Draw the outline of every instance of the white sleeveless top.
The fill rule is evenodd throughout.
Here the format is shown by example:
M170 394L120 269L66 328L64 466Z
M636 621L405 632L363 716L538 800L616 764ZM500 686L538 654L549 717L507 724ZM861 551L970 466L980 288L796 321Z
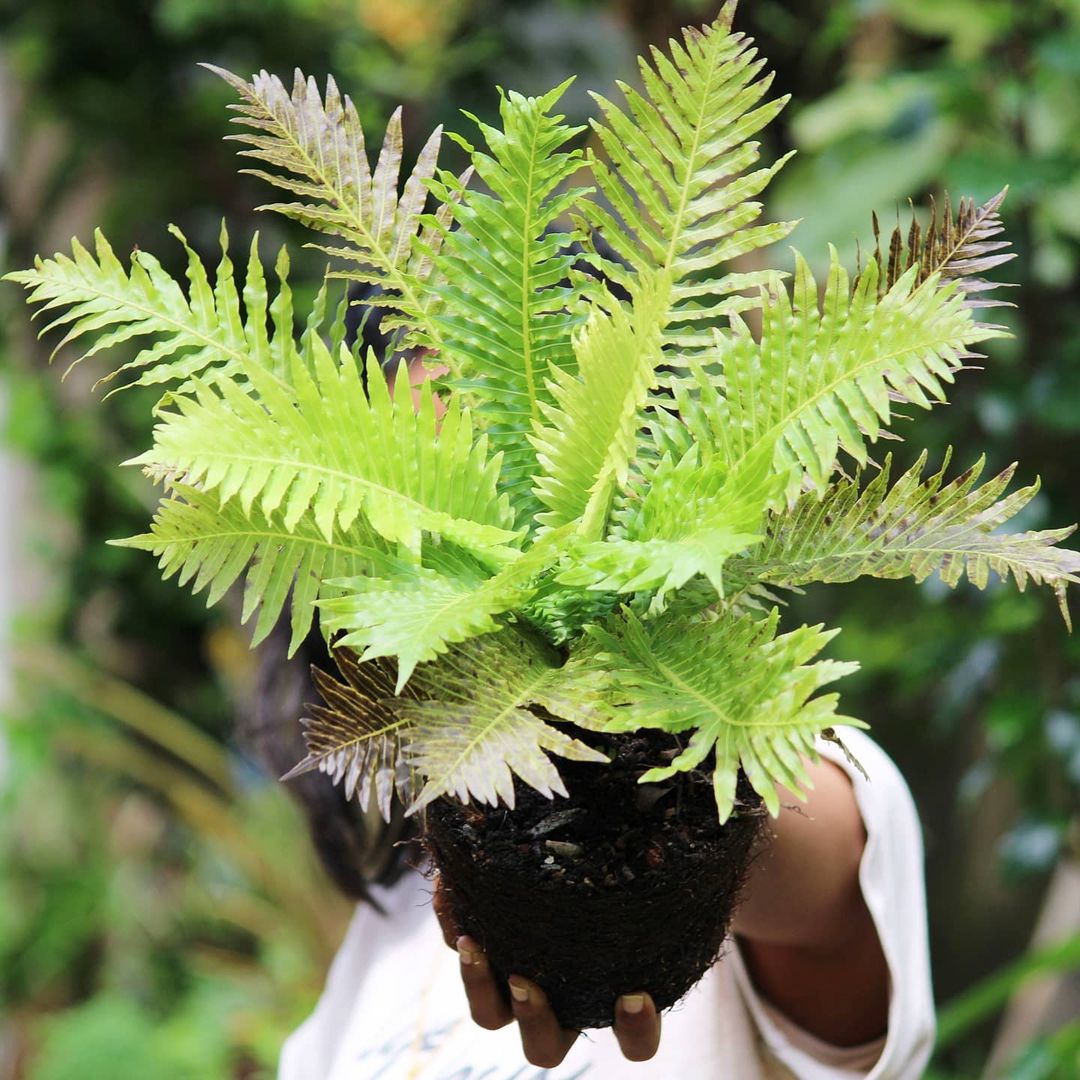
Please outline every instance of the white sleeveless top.
M850 775L868 835L860 869L860 885L880 938L892 978L887 1036L870 1045L843 1049L829 1046L796 1026L755 993L735 942L681 1002L663 1015L660 1049L648 1063L626 1062L610 1030L592 1031L580 1037L559 1067L544 1070L525 1062L515 1024L491 1033L471 1023L455 953L445 945L430 904L430 885L415 872L376 895L388 914L382 917L369 904L359 906L334 962L317 1009L286 1042L280 1059L279 1080L668 1080L770 1080L793 1077L803 1080L920 1080L934 1042L934 1020L929 968L920 827L908 788L892 761L862 732L844 728L843 740L871 777L869 783L833 744L821 744L818 751Z

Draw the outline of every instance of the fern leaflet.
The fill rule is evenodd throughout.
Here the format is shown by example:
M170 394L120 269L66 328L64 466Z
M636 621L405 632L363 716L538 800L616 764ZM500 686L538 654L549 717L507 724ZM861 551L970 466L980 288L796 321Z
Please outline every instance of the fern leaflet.
M243 170L297 198L260 207L283 214L340 241L315 247L350 264L342 276L382 286L394 294L386 302L401 310L406 324L437 340L438 333L430 318L433 295L427 288L449 209L446 204L424 225L429 185L435 174L442 133L438 127L424 145L399 197L398 189L403 151L400 108L391 115L374 171L368 161L363 129L352 101L340 93L332 77L328 77L324 99L315 81L296 70L291 93L279 78L262 71L249 82L221 68L203 64L235 88L241 99L233 121L249 129L228 137L245 145L240 153L270 166L275 172L257 168Z
M641 777L642 782L654 782L699 765L715 750L714 788L721 821L726 821L734 808L736 780L740 765L774 816L779 812L778 781L797 793L805 781L804 756L813 756L816 736L834 723L859 723L836 715L837 694L810 697L822 686L858 668L856 664L827 660L808 663L836 633L809 626L776 637L778 614L775 610L765 619L727 613L711 619L660 618L643 623L629 611L612 626L591 632L601 649L595 660L604 668L608 684L601 697L608 730L629 731L648 726L676 733L692 732L686 749L667 766L656 767Z
M458 387L476 401L494 450L503 452L502 483L522 520L530 523L535 504L530 493L530 475L537 464L526 437L552 399L547 380L576 370L571 336L581 317L572 311L576 291L565 284L573 259L566 249L576 236L552 231L559 218L579 202L586 189L564 187L581 165L581 152L563 148L582 129L569 127L551 113L568 83L539 98L529 98L512 92L501 97L502 131L476 120L487 145L486 153L459 139L470 153L475 171L489 191L465 190L459 180L444 172L433 189L445 201L456 229L445 228L446 235L435 264L444 282L436 287L442 304L435 319L440 337L440 359L448 365Z
M798 258L793 299L783 290L766 306L760 343L738 322L731 342L717 341L724 368L724 393L701 386L702 405L695 420L699 431L706 425L721 456L733 469L761 444L778 443L774 465L783 478L787 499L797 496L805 480L823 490L835 469L838 450L843 449L863 465L868 460L865 441L875 441L892 419L896 400L927 407L945 399L943 384L952 382L970 343L998 335L996 330L975 325L956 286L940 286L933 276L916 289L914 268L905 273L879 302L877 295L878 269L871 261L852 287L834 252L823 303L819 308L817 285L804 259Z
M147 550L157 556L165 579L176 575L179 586L189 585L195 594L207 589L207 606L217 603L229 587L245 574L244 602L241 620L244 624L258 610L252 645L260 643L274 627L292 591L290 656L310 631L316 598L337 594L329 579L363 573L382 563L379 540L357 522L347 529L337 528L328 539L310 520L302 520L291 530L284 527L278 514L264 515L257 507L243 508L236 500L221 506L217 497L178 483L161 503L148 534L112 541L113 545Z
M948 483L944 482L948 460L936 474L923 480L926 452L890 487L891 456L881 470L861 492L858 479L837 481L821 499L807 494L769 526L767 541L733 568L738 577L791 588L812 582L843 582L865 575L883 578L913 577L918 582L937 572L945 583L954 587L964 576L980 589L986 588L991 570L1023 590L1029 580L1053 586L1064 620L1069 620L1065 599L1066 584L1080 582L1080 553L1056 546L1076 528L1010 533L998 531L1028 505L1039 489L1037 483L1003 496L1016 469L1014 465L977 487L984 465L984 458Z
M298 361L286 388L255 370L251 377L259 399L226 382L217 391L198 383L194 397L177 399L176 410L162 414L152 449L132 460L158 479L183 478L186 484L218 492L223 503L235 497L247 511L257 500L264 515L281 510L283 523L290 532L307 515L329 540L336 528L348 529L360 514L381 537L419 554L422 531L435 532L497 563L509 557L504 546L512 540L506 500L494 490L499 460L488 458L483 437L474 443L470 415L452 402L437 434L432 389L424 386L417 412L406 380L398 380L392 398L378 365L371 359L368 368L369 401L352 357L344 351L337 362L318 338L313 342L314 374Z
M561 693L562 669L546 663L532 647L511 629L501 633L473 639L451 650L437 665L420 666L409 684L417 697L395 704L398 715L412 722L405 750L407 760L427 779L424 787L410 808L412 814L443 794L495 805L500 799L512 808L515 802L514 775L547 796L567 793L548 752L578 761L607 761L603 754L567 735L527 707L535 702L559 719L574 721L588 716L590 707Z
M363 578L357 577L329 582L344 594L320 603L328 632L344 632L337 645L364 650L361 661L384 656L395 656L398 667L398 689L404 686L418 663L433 660L452 644L500 629L496 616L525 605L536 590L536 578L560 558L567 528L550 533L491 577L483 577L478 567L471 574L466 567L453 574L427 567L400 564L392 577Z
M771 121L787 102L783 97L761 105L773 77L758 78L764 65L742 35L730 31L736 3L729 1L713 25L684 31L682 43L670 41L670 59L654 47L651 60L639 59L644 95L620 82L628 112L595 93L605 120L592 122L610 163L597 160L592 164L598 187L612 210L591 204L588 216L621 261L635 273L658 270L670 274L673 285L671 306L663 321L669 363L678 364L712 350L711 324L720 316L758 306L760 286L776 286L781 276L774 271L717 273L738 256L782 239L794 226L793 222L755 225L763 207L755 199L787 159L748 173L759 157L759 145L751 138ZM604 270L614 280L629 287L632 279L626 270L606 260Z
M122 374L139 372L132 385L180 384L180 390L188 390L194 377L214 386L246 379L256 364L269 377L280 377L296 357L291 293L288 286L288 257L282 248L275 265L281 288L274 302L269 302L265 276L257 251L258 235L252 240L243 295L247 318L241 316L240 300L224 226L221 231L221 258L212 287L203 264L174 225L169 231L181 241L187 253L188 295L149 252L135 251L127 272L100 230L95 233L95 255L74 239L70 258L58 252L52 259L37 259L33 270L10 273L7 277L30 290L27 303L42 305L38 313L65 309L43 327L41 334L63 327L67 331L53 352L92 333L97 339L73 364L136 339L157 338L152 344L141 346L134 357L99 381L107 383ZM267 324L268 311L274 330L271 336Z
M391 707L396 674L392 664L380 660L360 664L349 649L336 650L335 660L343 682L314 667L311 676L324 704L311 706L309 716L301 720L308 752L305 758L281 779L286 780L316 770L328 774L334 783L342 783L347 797L356 797L366 811L373 800L385 820L390 821L395 794L408 805L415 790L413 774L404 760L401 738L409 723L396 715Z

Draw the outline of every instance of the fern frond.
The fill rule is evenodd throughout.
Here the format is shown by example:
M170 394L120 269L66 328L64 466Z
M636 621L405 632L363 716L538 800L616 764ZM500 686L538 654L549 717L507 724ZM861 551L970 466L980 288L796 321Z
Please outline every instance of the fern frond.
M207 606L213 606L243 574L245 581L242 624L258 611L251 645L260 643L277 623L288 595L292 593L290 657L310 630L316 599L339 592L328 580L371 572L383 562L378 539L357 521L347 529L337 528L328 539L307 517L287 530L277 513L266 515L255 505L246 509L235 500L221 505L218 497L178 483L168 498L161 501L149 533L111 542L115 545L146 550L157 556L165 580L175 575L180 586L189 585L195 594L207 589Z
M778 486L772 467L773 447L763 444L732 474L717 461L701 462L701 447L693 444L681 458L665 457L650 475L639 505L632 514L624 514L621 535L604 542L585 543L576 550L569 568L559 572L560 583L611 592L656 591L654 604L661 605L667 593L681 587L698 574L704 575L719 595L724 596L723 569L726 560L762 540L764 511L776 498Z
M651 783L700 765L713 750L715 754L714 790L721 822L726 821L734 808L737 776L740 765L775 817L779 810L778 783L798 794L806 779L802 756L813 756L816 737L835 723L862 724L836 715L837 694L810 697L821 687L857 669L856 664L827 660L808 663L837 632L806 626L776 637L778 614L775 610L765 619L727 613L710 620L663 617L643 623L628 611L612 626L591 631L601 650L595 659L605 669L608 686L603 695L608 730L623 731L652 727L675 733L691 733L686 749L667 766L654 768L640 779Z
M228 137L245 145L240 155L256 159L276 171L255 168L242 170L296 197L292 200L267 204L259 208L273 210L336 239L335 243L314 246L350 265L341 276L383 286L394 294L392 304L429 339L438 334L429 317L433 296L423 290L432 273L432 256L440 244L447 211L444 206L425 224L428 187L435 174L442 133L438 127L424 145L399 197L399 186L403 149L400 107L390 117L374 171L368 161L364 132L352 100L341 95L332 77L328 77L324 99L314 79L296 70L291 94L279 78L262 71L249 82L221 68L203 64L235 88L242 101L233 106L235 123L251 129Z
M124 343L152 338L151 344L141 343L135 356L99 381L105 384L126 373L139 373L130 385L174 385L186 391L195 376L209 385L231 384L247 378L256 365L270 378L280 378L296 358L291 293L288 286L288 259L284 247L277 256L276 271L281 287L271 303L257 248L258 236L253 237L242 294L247 318L241 314L240 296L228 250L228 236L223 224L221 232L222 257L212 286L203 263L175 225L169 230L186 248L189 289L187 294L148 251L135 251L127 271L99 229L95 233L95 253L91 253L77 240L72 240L72 258L58 252L52 259L36 259L34 269L5 275L30 290L27 303L41 305L37 314L63 309L41 329L41 336L55 329L67 329L54 352L91 334L97 339L72 365Z
M1005 250L1010 246L1008 241L994 239L1004 231L999 212L1008 191L1007 187L979 207L969 198L962 198L955 216L947 192L940 215L936 204L932 199L930 222L924 230L914 213L906 236L898 223L889 237L887 258L882 254L880 224L875 213L873 223L876 245L875 260L882 269L879 287L883 292L891 288L912 266L917 267L916 285L921 284L934 273L947 282L954 281L964 293L968 307L983 308L1005 305L1005 301L980 295L1000 287L1001 283L985 280L980 275L1015 258L1017 254Z
M590 220L631 272L606 262L604 272L625 286L636 271L670 272L674 288L665 337L671 364L712 349L711 322L720 316L758 306L761 285L776 286L781 276L774 271L721 273L724 266L740 255L780 240L790 232L795 223L754 224L763 210L756 198L787 159L748 173L759 158L759 145L751 139L783 109L786 97L763 103L773 76L759 77L764 65L743 35L730 31L736 2L729 0L714 24L685 30L682 42L669 41L670 59L654 47L651 61L639 59L644 94L620 82L626 110L595 93L605 119L592 122L610 164L597 160L593 165L597 185L612 210L597 205L589 209Z
M395 715L390 703L393 698L396 673L392 663L380 660L360 663L348 649L337 649L333 655L343 682L314 666L311 676L324 704L309 706L310 715L301 720L308 752L302 761L283 777L283 781L317 770L327 774L334 783L342 783L347 798L356 797L365 811L373 798L384 819L390 821L395 792L406 806L414 794L414 781L402 749L402 738L409 723Z
M944 384L952 383L970 344L999 335L995 329L976 325L964 304L963 292L932 277L915 288L915 267L906 272L881 299L877 299L878 267L870 261L852 286L833 251L823 304L819 305L817 285L806 262L798 256L793 298L783 289L765 306L760 343L736 318L734 336L716 342L724 367L724 395L703 381L700 388L703 403L694 420L702 436L711 439L723 459L734 469L762 444L777 444L775 467L784 477L786 498L793 499L806 482L821 491L828 484L841 448L863 465L868 461L866 441L875 441L892 420L896 401L927 407L945 400Z
M606 762L606 756L564 733L527 707L535 702L558 719L573 721L586 715L590 707L561 693L561 668L550 665L512 629L498 634L475 638L459 645L436 662L418 667L409 684L416 697L396 703L397 715L410 722L405 749L406 759L425 779L424 787L408 811L413 814L443 794L494 805L501 800L512 809L515 803L514 775L549 798L567 792L549 753L573 760Z
M257 369L252 372L253 396L226 382L216 390L199 383L194 398L178 398L175 411L163 413L150 450L127 463L142 465L153 478L170 482L177 479L206 491L217 491L223 504L236 498L247 513L257 501L263 514L280 513L285 529L292 531L308 517L328 540L337 529L349 529L360 515L386 542L399 543L418 555L423 531L436 533L497 564L513 555L508 503L495 489L499 460L488 456L484 436L474 442L470 415L453 401L437 428L431 387L421 387L417 411L406 380L397 380L393 399L375 359L369 359L366 395L355 360L343 350L336 361L318 338L312 342L313 372L298 360L284 389Z
M1015 471L1015 464L979 486L985 458L946 484L948 457L939 472L923 480L926 453L890 487L891 455L878 475L860 492L858 479L837 481L822 499L804 495L789 512L777 516L764 543L733 569L747 580L788 587L817 582L844 582L863 576L924 579L937 572L945 583L954 588L964 576L978 588L986 588L991 570L1003 580L1013 579L1022 592L1029 580L1053 587L1064 619L1069 622L1065 593L1068 583L1080 583L1080 553L1056 546L1076 528L1010 533L998 531L1026 507L1038 491L1038 482L1004 496Z
M418 664L435 659L453 644L500 629L495 617L524 605L536 590L535 579L561 557L567 529L550 533L495 574L486 578L477 572L451 575L431 568L401 564L392 578L352 578L328 582L345 594L320 602L324 625L329 632L344 632L337 645L364 650L361 661L388 655L397 658L399 691Z
M476 120L487 149L481 151L460 138L488 191L464 190L459 180L444 172L432 189L445 201L455 229L445 228L444 243L434 262L443 281L437 288L442 305L435 319L440 335L440 360L448 365L459 389L468 393L482 416L494 451L503 451L502 486L509 493L522 521L530 520L535 507L529 491L535 459L526 438L552 396L545 380L576 370L571 334L582 318L571 311L576 290L566 284L573 258L567 251L576 234L553 232L555 222L577 204L588 189L566 187L566 183L581 166L581 151L563 149L582 129L565 126L560 115L550 115L568 83L537 99L511 92L501 97L502 131Z
M605 308L596 307L574 341L578 372L560 371L550 383L555 403L540 405L546 424L538 424L530 440L536 452L538 468L534 489L537 498L547 509L537 517L541 524L553 528L582 518L581 534L588 539L602 536L616 486L626 484L648 393L656 382L656 370L661 360L659 333L660 314L668 304L671 283L661 274L636 282L634 306L629 312L610 299Z

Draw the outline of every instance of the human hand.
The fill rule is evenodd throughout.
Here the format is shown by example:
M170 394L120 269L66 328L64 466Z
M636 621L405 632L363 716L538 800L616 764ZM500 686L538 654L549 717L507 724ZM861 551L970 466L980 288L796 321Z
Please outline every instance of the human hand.
M437 881L433 903L446 943L459 954L461 975L473 1020L484 1029L497 1030L516 1020L518 1024L525 1056L529 1063L540 1068L554 1068L561 1063L581 1032L562 1028L541 987L517 975L509 975L510 1002L501 993L495 976L482 949L473 939L461 935L453 920L445 893ZM614 1005L614 1033L624 1056L630 1061L646 1061L654 1056L659 1044L661 1021L650 995L641 992L622 995Z

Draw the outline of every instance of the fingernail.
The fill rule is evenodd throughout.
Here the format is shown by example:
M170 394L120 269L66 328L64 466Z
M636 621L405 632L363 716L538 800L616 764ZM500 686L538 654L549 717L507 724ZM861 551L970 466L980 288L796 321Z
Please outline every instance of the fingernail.
M475 942L470 938L466 936L457 938L456 947L460 960L463 965L474 965L480 962L482 954Z
M529 990L527 986L510 979L509 984L511 994L514 1000L523 1003L528 1001L529 997Z
M633 994L631 995L625 995L620 998L620 1004L623 1011L631 1015L639 1013L644 1009L644 994Z

